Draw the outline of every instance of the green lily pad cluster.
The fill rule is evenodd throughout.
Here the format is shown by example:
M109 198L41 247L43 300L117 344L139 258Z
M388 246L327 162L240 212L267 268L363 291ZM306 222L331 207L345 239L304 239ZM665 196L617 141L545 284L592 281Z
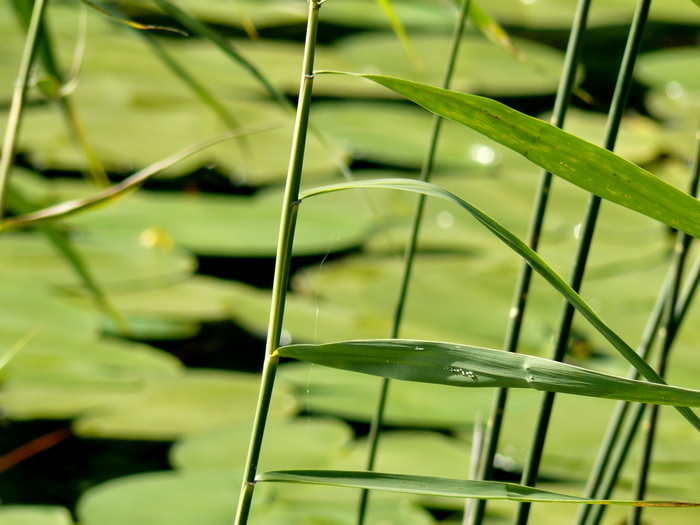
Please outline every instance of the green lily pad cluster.
M76 4L52 4L46 19L57 59L65 71L84 37L85 50L70 98L105 170L119 178L230 128L242 135L197 153L164 170L162 184L195 172L224 178L233 187L246 187L253 195L141 190L50 224L74 248L104 295L98 296L39 229L3 232L0 241L0 360L2 417L15 421L67 419L78 438L173 441L169 471L133 475L101 483L82 494L75 512L80 525L229 523L233 520L258 392L257 374L188 368L170 354L141 341L191 339L207 322L234 322L254 335L265 335L272 293L266 289L197 273L199 258L271 260L276 252L282 193L293 129L292 100L298 88L302 43L280 37L305 22L306 2L289 0L183 1L177 4L199 19L232 32L227 44L270 81L268 87L200 34L183 37L167 30L142 33L89 9L84 33ZM389 335L415 196L383 189L328 195L301 203L293 255L313 261L291 277L284 327L285 342L320 343L346 339L379 338ZM520 260L467 215L447 203L428 201L401 336L501 348ZM371 82L339 75L317 74L303 181L305 189L342 180L340 172L352 165L357 180L416 176L423 162L433 116ZM273 399L260 471L302 469L363 470L367 442L356 438L347 422L363 425L370 422L379 386L377 378L301 363L283 363ZM440 85L454 14L454 2L392 1L418 53L413 59L387 29L386 15L375 0L329 0L322 11L327 34L318 48L317 69L379 73ZM383 435L377 471L466 479L470 469L469 449L492 402L487 389L456 393L445 386L395 382L384 421L397 429ZM605 205L582 295L626 341L637 342L664 277L673 242L667 227L621 207ZM616 152L683 188L700 105L697 49L681 48L641 54L635 78L649 89L646 100L651 118L633 114L625 117ZM521 238L525 237L539 169L526 159L478 133L449 122L444 123L433 181L488 212ZM95 194L98 187L75 179L38 177L37 171L86 172L89 163L70 132L46 71L40 65L34 72L18 150L29 170L14 169L10 186L37 209ZM470 30L465 37L454 83L456 90L494 97L550 97L556 89L564 53L538 42L514 38L520 59ZM612 406L610 401L560 397L543 466L545 488L570 493L581 489ZM354 489L260 483L253 508L262 523L343 525L353 523L358 492ZM697 500L698 458L686 455L700 439L674 414L665 414L651 491L659 498ZM564 181L556 184L539 253L564 276L577 243L586 195ZM410 495L374 495L367 524L428 525L437 521L425 508L461 513L462 500ZM574 1L489 2L488 12L506 25L535 33L569 27ZM542 281L534 281L521 350L533 355L548 355L562 299ZM503 470L516 472L526 458L536 394L514 393L500 454ZM9 104L24 36L8 1L0 6L0 106ZM575 321L576 345L570 359L618 376L626 372L603 338L582 321ZM0 525L72 525L72 515L61 506L0 506ZM672 383L692 387L699 371L697 313L692 312L679 342ZM651 20L682 25L697 24L699 10L688 0L665 0L652 6ZM591 24L605 29L629 22L633 0L598 0ZM592 143L600 143L605 117L590 111L570 110L566 129ZM575 510L535 505L531 522L555 525L570 519ZM162 22L156 3L124 1L121 15ZM201 84L183 81L154 50L165 52ZM689 513L662 515L668 525L687 525ZM489 509L494 516L511 511L504 501ZM227 342L231 354L245 351L236 340ZM10 213L21 214L23 210L10 198Z

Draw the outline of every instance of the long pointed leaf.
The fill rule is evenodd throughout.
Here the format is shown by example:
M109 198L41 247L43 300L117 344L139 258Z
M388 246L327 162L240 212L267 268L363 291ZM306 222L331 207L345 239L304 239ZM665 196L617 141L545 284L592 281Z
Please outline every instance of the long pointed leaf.
M284 346L277 350L279 355L326 366L394 379L466 387L532 388L536 390L645 403L681 406L700 406L700 391L622 378L539 357L459 344L414 340L385 339L377 340L347 341L323 344L300 344Z
M384 86L438 115L466 126L517 152L546 170L596 195L658 220L695 237L700 237L700 201L662 181L647 171L603 148L590 143L539 119L525 115L491 99L438 88L400 79L378 75L357 75Z
M384 12L391 25L392 29L416 67L422 68L422 62L415 48L412 43L404 26L393 7L391 0L376 0Z
M516 484L491 481L477 481L421 476L355 471L288 470L264 472L255 479L259 482L290 482L359 488L435 496L480 499L495 499L516 501L597 504L654 507L694 507L700 505L696 503L665 501L641 501L595 500L546 491Z
M482 211L441 187L430 183L408 179L382 179L378 180L350 182L311 189L301 194L302 199L319 194L356 188L367 188L371 187L389 189L395 189L439 197L457 204L463 208L499 238L503 242L527 261L529 265L566 298L587 321L597 330L647 379L654 382L666 384L662 377L611 329L607 326L579 295L555 272L549 267L542 258L516 236ZM700 431L700 419L690 409L683 407L676 408L696 429Z
M0 223L0 232L15 229L31 226L40 222L62 218L87 210L104 203L118 199L136 190L149 178L185 158L223 141L250 133L266 130L270 127L238 131L230 131L202 141L184 149L135 173L122 181L109 187L92 196L58 204L37 211L6 219Z

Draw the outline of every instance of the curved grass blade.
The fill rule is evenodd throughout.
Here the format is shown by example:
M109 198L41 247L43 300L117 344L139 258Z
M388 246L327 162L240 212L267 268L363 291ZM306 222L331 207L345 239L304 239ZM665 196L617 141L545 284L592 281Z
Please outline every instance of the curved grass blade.
M391 25L392 29L406 51L417 68L421 69L423 66L421 59L412 43L404 26L393 7L391 0L376 0L384 12Z
M460 344L416 340L379 339L338 342L323 344L298 344L280 347L277 351L280 356L293 358L321 365L393 379L465 387L531 388L536 390L645 403L681 406L700 406L700 391L623 378L544 358Z
M488 98L443 89L396 78L378 75L362 75L348 73L365 78L384 86L438 115L466 126L515 151L544 169L596 195L648 216L695 237L700 237L700 201L664 182L645 170L609 151L577 137L541 120L526 115Z
M115 324L124 335L129 333L128 323L121 313L114 308L101 286L94 276L89 266L80 253L71 243L68 237L61 232L56 226L50 223L37 223L37 229L45 235L47 239L62 256L67 264L79 278L92 297L95 303ZM7 193L8 208L20 213L31 214L34 206L17 188L10 186Z
M698 507L700 503L665 501L634 501L612 500L594 500L537 489L517 484L491 481L476 481L445 478L357 471L311 470L282 470L262 473L255 480L259 482L287 482L328 485L434 496L480 499L495 499L517 501L561 503L594 504L654 507Z
M55 86L55 98L60 109L64 114L71 133L82 152L87 163L89 174L98 185L107 186L109 182L103 166L86 132L82 121L68 94L76 83L78 65L74 65L73 69L67 79L61 74L53 51L51 34L42 18L39 23L38 29L39 41L37 45L37 54L39 58L51 84ZM12 4L22 24L28 29L31 15L31 8L30 3L19 0L13 0ZM84 39L84 35L81 35L80 39Z
M270 129L266 127L253 130L235 131L227 132L200 142L182 150L137 172L120 182L92 196L63 203L37 211L5 219L0 225L0 232L31 226L40 222L62 218L90 209L96 206L124 196L139 188L147 179L177 162L206 148L223 141L250 133Z
M528 264L568 300L576 310L618 350L628 362L638 370L642 376L653 382L666 384L662 377L611 329L607 326L579 295L555 272L551 269L541 257L516 236L482 211L437 185L430 183L408 179L379 179L379 180L348 182L308 190L301 195L302 199L319 194L356 188L374 188L395 189L439 197L457 204L463 208L508 246L526 260ZM700 430L700 419L690 409L683 407L676 408L697 430Z
M155 25L150 25L142 24L126 18L121 18L116 16L100 6L89 0L81 0L82 3L104 15L119 23L138 30L148 31L151 30L158 30L176 33L182 36L190 36L185 32L180 29L172 27Z

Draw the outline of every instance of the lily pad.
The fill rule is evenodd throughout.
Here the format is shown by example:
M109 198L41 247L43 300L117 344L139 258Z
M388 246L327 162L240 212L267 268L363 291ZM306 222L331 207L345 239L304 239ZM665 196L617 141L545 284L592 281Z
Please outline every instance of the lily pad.
M88 267L102 287L106 289L122 289L151 287L181 280L193 272L195 264L193 256L183 250L165 250L154 247L144 246L136 235L120 240L99 238L79 239L73 244L84 258ZM0 270L5 277L19 281L33 281L39 278L44 282L54 286L78 288L82 282L52 245L42 235L34 233L5 234L0 241L2 248L0 255Z
M132 387L141 383L144 377L157 376L173 376L178 374L181 368L179 361L168 353L143 344L116 340L99 340L83 338L57 336L44 332L30 339L27 343L13 358L1 374L6 378L41 384L101 385L110 386Z
M234 520L241 476L239 472L218 470L196 471L182 471L142 474L116 479L90 489L82 497L78 504L77 514L84 525L119 525L126 523L133 525L151 525L156 521L165 521L174 525L193 525L203 523L226 523ZM260 486L256 490L250 519L283 525L350 525L354 523L357 500L357 492L341 492L319 489L312 492L311 499L299 500L281 498L285 493L284 489L271 486ZM394 498L373 498L373 504L367 520L368 525L430 525L434 522L427 512L407 505L405 499ZM313 496L327 493L344 495L344 499L329 501Z
M337 141L357 160L379 163L418 170L424 161L431 132L433 117L419 108L397 102L340 102L315 104L311 122ZM437 169L453 167L468 169L473 173L495 175L507 167L523 167L531 165L518 155L488 139L482 135L449 122L443 122L436 160Z
M175 525L194 525L204 523L224 523L234 521L236 506L240 483L240 474L230 471L168 472L143 474L116 479L99 485L85 492L78 503L77 512L81 523L88 525L115 525L127 523L134 525L151 525L155 522L165 522ZM268 505L263 490L254 503L256 509L265 509Z
M160 243L164 249L170 244L182 246L200 255L246 257L273 257L276 251L277 236L282 198L281 189L276 188L251 197L240 197L198 193L190 195L173 192L148 192L143 190L96 210L92 210L69 219L71 223L97 237L137 239L151 248L139 248L142 253L163 252L157 248ZM298 220L298 230L295 236L295 255L324 254L359 246L372 228L372 217L357 215L357 199L352 200L350 205L338 207L338 200L320 200L305 207ZM70 185L68 191L58 193L65 199L72 198L84 193L81 185L77 192L74 185ZM174 258L178 251L166 251L159 256ZM120 248L119 244L114 240L114 251ZM124 260L124 272L129 271Z
M300 418L282 422L272 422L266 426L263 450L258 471L282 468L325 468L332 458L339 456L348 445L352 434L352 429L340 420L329 418ZM252 421L204 433L186 435L175 444L170 453L170 461L176 467L182 469L219 469L223 468L242 469L245 464L246 454L252 431Z
M128 400L94 409L77 419L73 427L77 434L84 437L131 439L172 440L184 434L218 428L234 423L252 420L259 392L259 379L258 375L199 369L192 369L176 377L168 378L153 378L143 384L143 388ZM270 419L295 412L296 406L285 390L279 389L271 407Z
M559 51L544 45L514 38L515 43L528 58L528 65L507 54L480 35L465 35L460 48L457 71L452 83L452 90L495 96L551 94L556 91L559 76L563 63L563 54ZM336 48L345 61L356 64L351 71L365 73L369 72L398 77L432 85L440 85L445 65L433 57L447 57L450 46L451 36L439 36L417 35L410 38L421 58L422 66L416 67L394 34L388 33L361 33L346 38L336 44ZM350 82L352 78L343 81Z
M73 521L70 512L66 508L57 506L45 505L5 505L0 508L0 525L72 525Z

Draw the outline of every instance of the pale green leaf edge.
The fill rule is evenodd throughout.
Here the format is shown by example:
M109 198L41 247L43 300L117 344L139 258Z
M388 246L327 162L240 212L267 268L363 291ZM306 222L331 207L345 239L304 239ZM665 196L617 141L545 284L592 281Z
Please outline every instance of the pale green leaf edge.
M300 195L301 200L315 195L357 188L378 188L402 190L441 198L452 202L463 208L513 250L526 260L528 264L568 300L575 309L619 351L646 379L657 383L666 384L662 377L612 330L607 326L581 297L534 251L510 231L479 209L439 186L431 183L409 179L379 179L378 180L347 182L307 190ZM697 430L700 430L700 420L691 409L683 407L676 408Z
M662 222L695 237L700 239L700 201L659 179L649 172L606 149L595 145L539 119L523 114L489 98L448 90L387 76L327 71L333 73L362 77L384 86L436 114L470 128L513 150L544 169L600 197Z
M680 406L700 406L700 391L623 378L544 358L461 344L406 339L376 339L348 341L320 344L299 344L284 346L276 350L279 355L326 366L394 379L462 387L532 388L536 390L645 403Z
M594 500L537 489L518 484L490 481L461 480L446 478L358 471L308 470L282 470L262 473L256 477L256 482L284 482L316 484L435 496L480 499L495 499L528 502L595 504L654 507L697 507L699 503L663 501Z

